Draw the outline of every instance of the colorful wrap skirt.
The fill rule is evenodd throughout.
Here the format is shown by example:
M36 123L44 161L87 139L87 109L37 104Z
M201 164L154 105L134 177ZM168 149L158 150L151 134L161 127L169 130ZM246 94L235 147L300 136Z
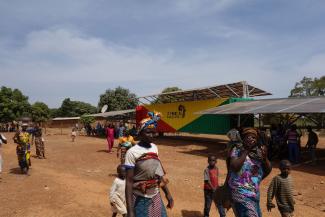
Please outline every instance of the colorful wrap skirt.
M167 214L166 209L161 198L160 193L159 193L152 198L148 198L140 196L134 195L134 204L135 216L138 217L167 217Z
M238 201L233 201L232 207L235 215L237 217L262 217L262 215L260 205L260 201L255 199L246 197L244 200Z
M27 147L19 146L17 146L17 155L19 167L23 170L25 168L29 169L30 152L29 152Z

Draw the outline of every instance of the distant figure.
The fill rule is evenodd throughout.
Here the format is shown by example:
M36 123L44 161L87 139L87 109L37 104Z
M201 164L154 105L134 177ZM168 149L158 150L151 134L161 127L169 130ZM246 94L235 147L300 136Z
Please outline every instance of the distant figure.
M204 217L209 217L209 216L211 205L214 199L214 196L216 192L217 188L219 188L219 181L218 179L219 175L219 171L217 167L216 166L217 160L216 156L209 156L208 159L208 166L204 171ZM219 212L220 217L225 217L225 211L222 205L222 204L215 203L216 206Z
M114 128L112 124L109 124L106 129L106 137L108 145L108 152L111 153L112 153L112 148L114 145Z
M99 136L101 135L102 127L102 126L99 121L96 126L96 135Z
M77 135L75 127L72 128L71 136L72 142L74 142Z
M231 148L238 143L242 143L242 141L239 131L235 128L231 129L227 134L227 136L229 139L230 140L227 146L228 151L229 150L233 149Z
M136 144L133 137L130 135L128 131L124 133L125 136L119 138L119 144L117 150L117 157L120 157L121 164L123 164L125 163L125 159L126 153L132 146Z
M274 177L271 182L268 188L267 197L267 208L270 213L272 209L272 208L276 208L272 201L275 196L277 204L277 205L282 217L293 217L294 208L294 204L295 204L293 196L292 179L290 175L291 165L289 161L287 160L282 160L280 163L280 168L281 174Z
M315 165L317 160L316 155L316 147L318 143L318 137L316 133L312 130L311 126L308 126L307 129L309 134L308 135L308 140L306 146L306 147L308 150L309 151L312 162L312 164L314 164Z
M118 134L119 133L118 137L119 135L119 139L121 137L124 137L124 133L126 129L124 125L122 124L124 123L120 123Z
M134 137L138 135L137 134L136 126L133 126L131 130L130 128L130 135Z
M19 165L22 173L27 174L28 174L29 168L31 166L30 151L30 135L27 131L26 132L28 125L27 123L23 123L22 126L22 131L18 130L13 138L14 142L17 144L16 151L17 156Z
M2 144L6 144L7 142L7 140L5 136L1 134L0 135L0 180L1 178L2 170L2 166L3 162L1 150L2 146Z
M126 186L125 180L126 172L125 167L121 166L120 164L117 168L117 172L118 176L114 181L109 194L109 198L112 209L113 214L112 217L116 217L118 215L116 214L120 214L124 217L126 217L127 211L126 207L125 190L125 184Z
M42 135L42 130L39 125L40 124L36 124L35 128L34 129L33 134L35 138L35 140L36 154L38 158L43 159L41 158L45 159L45 149L43 140Z
M91 136L92 134L92 128L90 124L91 123L86 123L85 128L87 136Z
M292 125L290 129L287 132L285 137L287 142L288 148L288 155L290 162L295 164L299 162L299 146L298 142L299 138L299 135L297 131L297 127L296 125Z
M267 134L267 131L265 127L261 127L259 131L259 144L267 147L268 148L269 148L270 140L270 139Z

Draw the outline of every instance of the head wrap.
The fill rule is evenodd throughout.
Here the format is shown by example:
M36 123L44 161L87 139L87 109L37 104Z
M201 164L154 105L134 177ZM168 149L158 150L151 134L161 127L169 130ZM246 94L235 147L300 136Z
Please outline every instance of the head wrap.
M257 142L256 146L251 149L248 155L249 155L250 158L261 161L263 160L262 150L260 146L259 148L258 142L259 144L258 134L259 136L257 129L251 127L249 128L244 128L242 132L242 136L244 140L248 135L254 135L256 137L257 141Z
M140 127L139 131L141 131L145 129L151 129L156 128L161 117L161 114L158 112L148 112L147 117L148 118L143 119L140 123Z
M244 128L242 132L242 137L244 138L250 134L256 136L254 137L258 138L258 133L256 129L255 128L251 128L251 127L249 128Z

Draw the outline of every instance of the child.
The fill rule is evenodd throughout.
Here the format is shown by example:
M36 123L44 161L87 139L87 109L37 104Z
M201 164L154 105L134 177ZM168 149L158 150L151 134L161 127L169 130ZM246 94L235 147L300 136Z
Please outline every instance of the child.
M112 217L116 217L118 213L122 215L124 217L126 217L127 211L126 207L125 192L125 179L126 171L124 166L120 165L117 168L118 177L115 179L111 188L109 196L111 207L112 205L112 210L113 214Z
M280 163L280 168L281 174L274 177L268 189L267 196L267 208L269 212L270 212L272 208L275 208L275 206L272 202L274 196L275 196L278 208L280 212L282 217L293 217L294 207L295 202L294 202L292 190L292 181L291 176L289 176L291 168L291 163L287 160L282 160Z
M218 169L216 166L217 161L216 156L209 156L208 159L208 167L205 169L204 174L204 197L205 201L204 210L204 217L209 217L210 210L212 202L213 200L214 202L214 196L216 191L219 186L218 180L218 176L219 174ZM222 205L223 204L216 203L215 201L215 204L218 209L220 217L225 217L225 211Z
M121 164L124 164L125 160L125 156L128 149L129 149L134 145L136 144L133 137L132 137L128 131L125 131L124 136L119 138L119 144L117 150L117 155L118 159L120 157Z
M71 137L73 143L77 135L75 127L72 128Z

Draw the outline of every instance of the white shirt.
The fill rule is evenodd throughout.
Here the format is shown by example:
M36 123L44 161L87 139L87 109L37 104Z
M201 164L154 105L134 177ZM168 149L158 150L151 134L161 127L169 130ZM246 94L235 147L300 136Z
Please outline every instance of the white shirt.
M142 156L142 155L150 152L152 153L156 153L158 156L158 150L157 146L153 143L151 143L151 147L149 148L144 147L140 146L137 144L128 150L126 154L125 161L125 166L129 168L134 168L136 163L136 160Z
M135 165L138 158L139 158L145 154L150 152L151 153L156 153L158 156L158 149L156 145L152 143L151 142L151 147L148 148L140 146L137 144L128 150L126 154L125 160L125 164L126 168L135 168ZM147 189L146 193L144 195L142 192L135 189L133 191L134 194L137 195L148 198L152 198L153 197L159 193L159 188L157 187L155 188Z
M119 179L121 178L115 178L115 179L110 190L109 196L110 200L113 200L114 197L119 197L124 203L125 201L125 180Z

